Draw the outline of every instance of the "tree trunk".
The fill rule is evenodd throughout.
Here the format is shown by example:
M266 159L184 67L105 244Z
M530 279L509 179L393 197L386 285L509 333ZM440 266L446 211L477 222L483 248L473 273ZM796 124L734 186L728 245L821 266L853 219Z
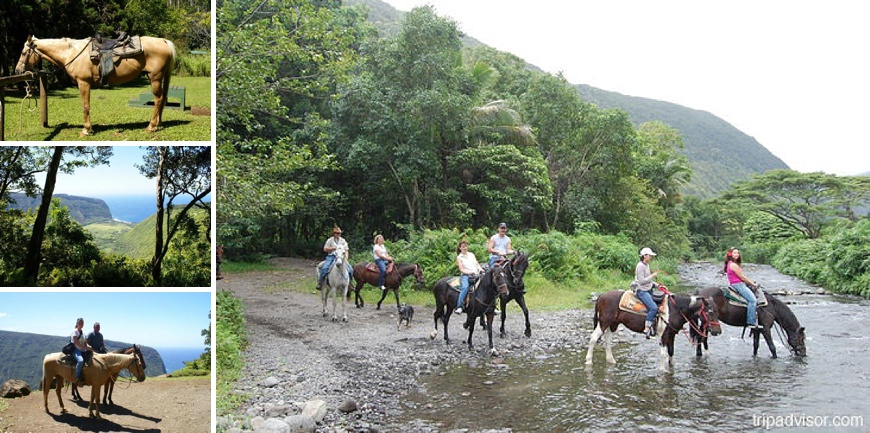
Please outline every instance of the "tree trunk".
M57 177L57 173L64 153L64 146L56 146L53 154L47 174L41 204L33 227L32 234L28 249L24 270L24 275L28 284L32 286L36 284L41 258L41 248L45 230L49 210Z
M156 217L155 238L155 245L154 256L152 260L152 276L155 282L159 284L162 272L162 261L164 216L163 197L164 193L163 180L165 173L164 165L167 153L167 147L158 147L157 151L159 159L156 177L157 185L156 205L157 209Z

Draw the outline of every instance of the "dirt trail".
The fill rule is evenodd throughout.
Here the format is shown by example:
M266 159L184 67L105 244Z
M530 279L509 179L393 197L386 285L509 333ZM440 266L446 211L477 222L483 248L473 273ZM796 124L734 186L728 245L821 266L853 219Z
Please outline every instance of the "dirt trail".
M435 340L428 338L433 326L433 306L414 305L415 315L410 328L397 331L398 316L394 298L389 294L380 311L368 303L364 309L355 309L352 299L347 306L349 322L335 322L321 316L320 294L296 292L299 287L312 288L314 280L314 262L296 259L278 258L271 261L280 271L225 275L225 279L218 281L218 290L231 290L244 303L250 345L246 353L246 368L235 392L245 396L248 400L237 413L218 417L219 429L251 429L256 422L273 419L284 420L298 414L305 401L320 399L326 401L327 413L317 425L317 431L438 431L438 426L419 423L401 425L396 422L402 410L400 402L405 394L420 387L419 377L435 373L440 365L465 362L498 364L508 357L532 356L574 344L589 337L586 328L591 327L591 312L576 310L546 313L531 311L532 339L521 335L524 328L522 313L509 309L506 327L509 336L503 339L494 335L494 344L500 355L492 357L488 353L486 332L479 328L474 334L474 349L470 351L464 343L467 333L462 327L465 316L452 316L450 323L451 344L445 346L442 325ZM426 275L427 285L442 276ZM375 291L374 287L366 286L363 291ZM345 413L340 408L357 408ZM499 321L496 317L496 335Z
M101 406L102 422L88 418L87 402L72 401L71 394L65 389L61 395L68 413L62 415L54 390L49 394L48 405L50 413L45 412L42 391L36 390L26 397L8 400L9 408L0 413L0 433L53 432L168 432L191 433L211 431L211 379L148 378L143 382L129 385L118 383L113 394L114 406ZM90 397L90 387L84 387L83 398Z

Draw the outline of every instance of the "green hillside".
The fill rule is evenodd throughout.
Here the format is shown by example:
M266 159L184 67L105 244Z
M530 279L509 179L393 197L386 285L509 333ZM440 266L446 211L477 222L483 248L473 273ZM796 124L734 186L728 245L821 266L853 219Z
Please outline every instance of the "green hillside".
M775 169L788 169L787 165L752 138L713 114L667 102L623 95L577 83L576 88L582 99L604 108L616 108L627 112L635 124L657 119L682 132L685 146L684 153L690 161L693 171L692 179L684 189L685 194L709 198L727 189L731 183L747 179L752 175ZM369 11L368 20L376 26L382 36L395 35L400 28L405 13L380 0L349 0L349 4L365 4ZM465 45L471 47L482 44L469 34L462 38ZM527 63L528 70L541 71L538 67ZM739 154L740 158L734 158L731 154Z
M39 383L42 376L42 366L45 355L49 353L60 352L62 347L69 341L69 336L53 336L37 334L5 331L0 331L0 384L10 379L17 379L25 381L33 389L38 389ZM145 359L146 367L146 375L151 377L161 375L166 373L163 361L159 353L153 348L142 346L141 350ZM108 351L133 346L129 343L105 340Z
M147 259L152 257L154 253L156 217L156 213L137 224L131 229L122 234L109 248L112 252L132 258ZM202 223L209 217L208 213L204 210L197 208L192 208L190 212L198 223ZM180 210L184 206L174 206L174 209ZM177 212L176 210L173 214L173 221ZM165 221L166 226L168 227L169 222Z
M134 228L136 224L112 220L89 224L83 227L93 236L95 245L102 251L107 252L115 252L115 244L121 237L121 236Z
M83 225L99 222L112 221L112 214L107 204L101 199L68 195L66 194L54 194L52 198L57 198L61 200L61 205L69 209L71 218ZM32 209L37 210L41 203L41 195L34 197L29 197L21 193L11 193L10 197L15 202L9 205L10 208L25 210Z
M604 108L616 108L627 112L635 124L656 120L661 121L681 131L685 146L684 153L692 164L693 178L683 193L708 198L728 188L731 183L748 178L753 174L761 173L775 169L788 169L787 165L771 153L753 138L742 132L722 119L706 111L696 110L667 102L637 97L628 96L595 88L587 85L575 85L581 98ZM732 155L740 155L739 159Z

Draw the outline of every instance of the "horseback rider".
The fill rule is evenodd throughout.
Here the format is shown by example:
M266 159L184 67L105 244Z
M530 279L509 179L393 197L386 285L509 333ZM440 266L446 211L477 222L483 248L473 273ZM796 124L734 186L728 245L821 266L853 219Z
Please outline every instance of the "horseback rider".
M461 289L454 313L462 314L464 302L469 290L470 282L470 278L476 278L485 271L477 260L473 253L468 251L468 242L463 240L458 243L456 263L461 274L460 281L460 285Z
M342 231L340 227L335 226L332 231L332 237L328 238L324 244L323 251L327 254L323 263L318 280L317 290L321 290L323 284L329 271L336 259L335 252L339 248L343 251L344 259L349 275L353 272L349 262L349 249L347 241L342 236Z
M85 385L83 376L82 375L82 368L84 364L86 354L92 354L92 348L84 337L82 330L84 322L82 318L78 318L76 322L75 328L71 336L71 341L74 345L73 354L76 360L75 380L75 384L80 387Z
M741 267L742 259L739 249L733 247L728 249L724 264L724 270L727 276L729 285L737 291L747 302L746 326L753 328L760 328L757 323L757 299L754 293L758 287L757 283L750 280L743 272Z
M95 322L93 326L93 331L88 334L86 340L87 338L88 345L92 347L95 353L106 354L107 352L104 342L104 338L100 331L101 327L100 322Z
M386 290L385 284L386 272L388 263L395 261L387 252L384 242L384 237L379 234L374 237L373 253L374 261L378 268L379 269L378 286L382 291Z
M655 325L654 323L658 311L658 307L654 300L651 292L655 284L654 279L658 276L658 271L654 272L650 271L649 264L657 254L649 247L645 247L639 252L640 260L636 266L635 275L635 279L632 285L635 289L637 296L647 308L644 333L647 339L656 335Z
M490 252L489 265L491 267L500 259L504 258L504 255L513 254L512 243L511 239L507 235L507 224L503 222L498 224L497 234L494 235L489 239L487 252Z

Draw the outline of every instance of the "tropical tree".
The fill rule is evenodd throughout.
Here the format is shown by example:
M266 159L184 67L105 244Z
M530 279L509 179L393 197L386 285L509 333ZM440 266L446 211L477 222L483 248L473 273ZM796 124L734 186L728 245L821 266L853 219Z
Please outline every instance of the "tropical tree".
M162 263L168 252L173 238L186 221L189 210L195 206L210 211L210 204L203 201L211 191L211 146L151 146L145 155L143 165L137 167L144 176L156 179L156 214L154 254L151 261L153 280L159 284L162 276ZM186 197L188 201L173 219L173 202L177 199ZM208 230L204 231L208 239Z
M838 218L855 218L854 211L857 205L866 205L870 200L870 183L865 180L843 178L821 172L801 173L790 170L774 170L737 184L722 196L722 200L727 201L731 206L757 210L773 216L795 232L811 239L820 237L823 227Z

